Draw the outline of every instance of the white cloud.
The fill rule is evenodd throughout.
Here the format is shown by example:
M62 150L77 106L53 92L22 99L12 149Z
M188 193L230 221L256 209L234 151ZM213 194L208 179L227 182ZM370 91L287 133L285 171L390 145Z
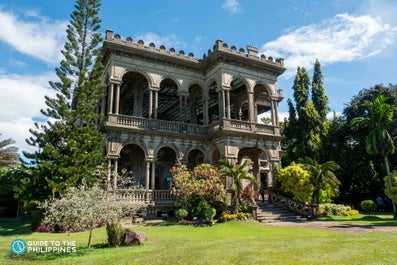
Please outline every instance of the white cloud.
M234 14L242 12L242 9L238 1L236 0L226 0L222 6L225 9L231 14Z
M25 76L13 74L0 73L0 103L1 107L0 116L0 131L2 139L7 138L12 138L16 141L16 145L21 150L33 150L30 146L25 143L25 139L31 136L29 132L29 129L34 127L33 117L42 117L40 109L45 108L44 96L48 95L52 97L55 95L55 91L49 88L48 81L55 80L55 74L50 73L46 73L40 76Z
M340 62L348 62L358 60L372 56L381 52L387 46L395 42L397 27L383 22L378 18L374 18L368 15L359 16L355 16L347 14L339 14L332 18L325 20L318 24L313 24L296 29L262 46L261 52L268 56L284 58L287 70L283 77L288 78L294 76L297 66L301 66L307 69L311 69L316 58L324 65Z
M146 32L148 33L141 34L135 37L134 42L139 40L143 40L145 44L145 45L149 45L149 43L153 42L158 48L160 45L164 45L168 51L169 48L175 48L175 49L179 48L183 48L187 45L178 40L177 36L175 34L171 34L164 36L160 36L156 34L151 32Z
M59 62L61 55L60 51L66 38L65 33L67 22L63 21L51 21L46 18L40 16L36 13L29 12L25 14L26 20L24 20L14 14L6 12L0 8L0 40L6 43L19 52L49 63Z

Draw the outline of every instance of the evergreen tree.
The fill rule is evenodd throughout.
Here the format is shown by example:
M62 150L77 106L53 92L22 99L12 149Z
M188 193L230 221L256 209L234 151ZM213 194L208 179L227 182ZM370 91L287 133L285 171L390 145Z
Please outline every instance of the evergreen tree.
M314 68L311 93L312 93L311 98L316 110L321 118L322 122L326 121L326 116L329 110L328 103L328 98L325 94L325 92L323 84L323 77L321 69L320 63L317 59L314 65Z
M55 98L45 97L46 109L40 110L48 119L47 124L39 126L36 122L35 129L30 130L32 135L27 141L30 145L40 149L33 153L24 153L26 157L32 160L35 167L33 171L34 177L39 179L41 184L45 181L44 188L54 197L61 193L70 186L76 186L84 182L90 185L94 184L97 180L93 173L96 169L104 164L104 150L105 136L97 126L97 122L100 117L95 111L98 101L103 97L104 89L101 78L104 69L100 61L101 51L99 46L102 41L101 34L97 32L100 27L101 20L98 16L100 9L100 0L76 0L75 9L72 13L70 23L67 28L67 41L62 52L64 58L55 70L60 81L48 82L57 93Z
M298 66L297 70L297 74L294 81L293 87L294 93L294 97L296 104L296 111L298 115L299 116L301 109L301 108L305 106L307 102L309 94L310 79L308 74L305 68L304 67L300 67Z

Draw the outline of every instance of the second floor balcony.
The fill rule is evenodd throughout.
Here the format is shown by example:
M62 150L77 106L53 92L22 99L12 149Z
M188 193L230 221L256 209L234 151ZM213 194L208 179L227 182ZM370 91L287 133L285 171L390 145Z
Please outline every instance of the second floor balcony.
M276 126L253 122L230 119L225 118L214 122L208 125L201 125L172 121L153 119L126 115L108 114L106 117L103 125L108 129L124 129L134 131L155 131L173 134L181 134L195 136L208 136L219 131L234 132L245 134L256 134L266 136L273 136L280 137L280 128Z

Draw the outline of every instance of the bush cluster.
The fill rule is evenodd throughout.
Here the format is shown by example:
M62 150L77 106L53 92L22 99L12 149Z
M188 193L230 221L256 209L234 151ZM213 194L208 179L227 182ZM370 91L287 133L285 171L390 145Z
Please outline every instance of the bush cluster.
M363 210L364 211L370 215L370 213L376 211L377 209L377 204L372 200L365 200L363 201L362 201L360 205Z
M325 204L320 204L319 207L318 213L325 216L329 215L344 216L348 216L357 215L353 213L357 212L358 215L358 211L354 210L352 210L350 206L348 206L340 204L327 203Z

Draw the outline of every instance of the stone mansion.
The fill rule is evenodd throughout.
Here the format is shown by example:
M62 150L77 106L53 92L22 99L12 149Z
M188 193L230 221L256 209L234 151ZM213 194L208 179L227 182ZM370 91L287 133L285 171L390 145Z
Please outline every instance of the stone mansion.
M254 163L249 173L271 187L273 180L272 168L280 163L280 144L281 138L277 112L278 104L283 98L282 92L277 87L277 77L285 71L283 59L275 59L258 54L258 49L252 46L238 49L220 40L200 59L195 58L193 54L161 46L157 47L154 43L145 44L141 39L135 42L129 37L124 40L118 35L107 29L103 47L104 81L107 85L106 95L100 103L97 110L105 116L102 126L107 135L107 153L110 169L121 174L121 170L145 189L138 194L132 194L125 191L125 198L150 200L158 209L174 201L167 188L171 180L170 169L177 162L186 163L190 169L201 163L215 163L220 159L228 159L238 164L246 158ZM119 181L109 172L109 180L116 189ZM258 115L266 113L267 125L258 119Z

